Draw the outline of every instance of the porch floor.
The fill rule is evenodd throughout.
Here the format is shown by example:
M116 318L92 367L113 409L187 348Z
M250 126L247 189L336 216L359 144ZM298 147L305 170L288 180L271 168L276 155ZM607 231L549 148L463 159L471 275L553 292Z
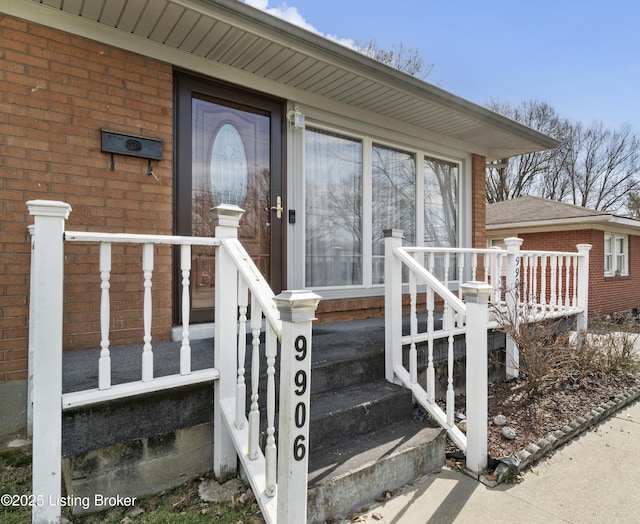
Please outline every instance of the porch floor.
M347 359L361 351L369 348L384 349L384 318L368 319L314 324L313 329L312 364ZM98 388L98 361L100 354L100 347L81 350L67 351L63 352L63 393ZM110 348L113 384L141 380L141 358L143 342L135 345L115 346ZM182 341L152 341L154 358L154 378L179 373L179 352ZM213 339L190 340L192 370L206 369L213 366Z

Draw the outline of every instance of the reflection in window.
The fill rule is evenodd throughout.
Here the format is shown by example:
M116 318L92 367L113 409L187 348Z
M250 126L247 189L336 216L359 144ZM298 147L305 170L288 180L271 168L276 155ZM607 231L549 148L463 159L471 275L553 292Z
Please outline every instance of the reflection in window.
M456 247L458 235L458 193L459 173L458 164L429 157L425 157L424 168L424 245L431 247ZM444 279L442 269L446 264L444 259L435 259L436 276ZM450 269L449 278L455 278L456 272L456 260L453 255L448 265Z
M248 173L246 152L239 132L232 124L226 123L219 130L213 143L210 162L211 182L215 202L220 203L233 204L240 207L244 206L247 190Z
M415 211L416 207L415 180L415 165L414 156L408 153L380 146L374 145L372 151L372 252L373 256L372 279L372 284L382 284L384 280L384 239L383 230L392 228L404 230L404 244L409 245L415 245Z
M425 156L425 185L424 189L425 231L424 240L426 246L437 247L455 247L457 243L457 226L458 204L457 200L458 180L458 164L431 158Z
M321 131L307 128L305 132L306 241L305 270L307 286L357 285L362 283L362 142Z

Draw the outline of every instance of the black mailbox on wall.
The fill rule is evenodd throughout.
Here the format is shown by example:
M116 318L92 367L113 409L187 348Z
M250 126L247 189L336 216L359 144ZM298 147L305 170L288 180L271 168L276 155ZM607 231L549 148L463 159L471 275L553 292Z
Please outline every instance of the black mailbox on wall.
M123 134L105 130L101 130L102 136L102 151L115 154L134 156L152 160L161 160L162 156L162 142L158 140Z

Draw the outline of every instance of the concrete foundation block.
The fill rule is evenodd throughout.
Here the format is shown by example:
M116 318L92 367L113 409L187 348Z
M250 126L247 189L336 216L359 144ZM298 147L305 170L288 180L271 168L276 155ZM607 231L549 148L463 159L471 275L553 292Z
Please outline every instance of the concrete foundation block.
M211 471L213 463L213 426L209 423L200 425L153 437L146 437L93 450L71 457L63 459L63 479L67 498L78 502L73 505L74 513L79 514L100 511L116 505L133 505L138 498L178 486L193 477Z

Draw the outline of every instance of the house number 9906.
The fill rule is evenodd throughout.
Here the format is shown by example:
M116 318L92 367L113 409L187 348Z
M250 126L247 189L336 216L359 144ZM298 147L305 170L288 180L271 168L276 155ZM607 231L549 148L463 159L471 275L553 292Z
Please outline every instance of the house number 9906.
M308 378L305 370L301 369L295 373L294 380L295 387L294 392L296 396L301 397L307 392ZM307 421L307 406L302 398L295 406L294 417L294 421L296 428L300 429L304 427ZM306 454L305 435L299 435L294 439L293 446L293 455L295 460L299 461L303 460ZM304 361L307 356L307 338L301 335L296 338L294 345L296 353L295 359L300 362Z

